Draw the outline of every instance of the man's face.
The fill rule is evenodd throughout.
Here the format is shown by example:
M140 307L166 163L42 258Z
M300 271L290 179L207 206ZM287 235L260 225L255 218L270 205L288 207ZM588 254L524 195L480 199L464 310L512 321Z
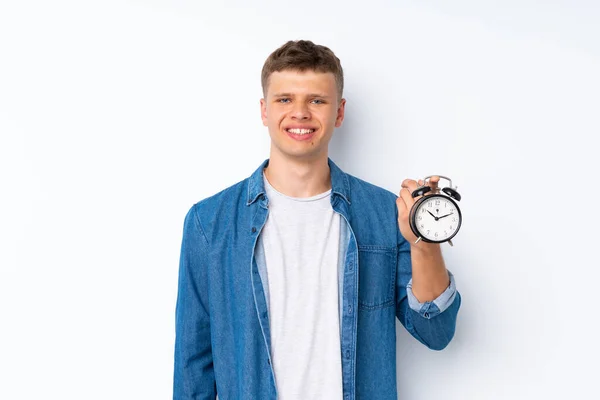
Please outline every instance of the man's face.
M328 144L335 128L341 126L344 117L345 99L341 100L338 105L337 94L337 89L333 73L324 73L309 71L302 72L290 70L271 73L265 100L261 99L261 114L263 125L268 127L271 140L271 152L278 152L281 157L311 160L328 156Z

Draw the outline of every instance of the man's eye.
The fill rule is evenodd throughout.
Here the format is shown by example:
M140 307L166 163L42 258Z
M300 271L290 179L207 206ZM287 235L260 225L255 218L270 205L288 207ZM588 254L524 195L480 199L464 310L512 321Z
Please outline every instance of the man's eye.
M283 103L291 99L287 98L282 98L277 100L279 101L277 102Z
M316 99L312 101L317 102L319 102L316 104L324 104L324 101L319 99Z

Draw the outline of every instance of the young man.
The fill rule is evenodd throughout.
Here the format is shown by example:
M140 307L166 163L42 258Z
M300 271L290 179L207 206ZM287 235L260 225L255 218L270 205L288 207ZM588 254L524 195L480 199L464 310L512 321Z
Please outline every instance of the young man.
M439 245L415 241L407 217L414 200L410 194L421 182L405 179L399 196L344 172L328 156L328 145L335 128L343 123L346 100L342 98L343 74L339 59L326 47L302 40L288 42L269 56L262 70L261 117L271 136L270 156L248 178L192 206L185 219L181 254L176 316L174 400L215 399L217 392L221 400L262 399L397 399L395 317L420 342L434 350L443 350L453 337L460 300L452 274L446 270ZM437 178L430 185L437 187Z

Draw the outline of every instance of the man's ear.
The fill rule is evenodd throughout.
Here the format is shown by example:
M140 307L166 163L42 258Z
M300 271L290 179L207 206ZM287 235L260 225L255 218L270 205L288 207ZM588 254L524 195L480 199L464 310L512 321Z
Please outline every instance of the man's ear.
M260 99L261 113L261 118L264 126L268 126L267 119L266 100L263 98Z
M336 119L335 124L336 128L341 126L343 122L345 113L345 109L346 99L342 98L338 106Z

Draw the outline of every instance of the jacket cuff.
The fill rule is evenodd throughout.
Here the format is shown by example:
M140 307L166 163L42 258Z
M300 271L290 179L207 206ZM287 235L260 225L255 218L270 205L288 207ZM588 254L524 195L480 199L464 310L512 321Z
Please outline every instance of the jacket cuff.
M450 271L448 271L450 283L447 289L435 299L433 301L429 301L422 303L415 297L412 291L412 277L407 285L407 295L410 308L418 313L423 317L427 319L430 319L446 310L453 302L456 296L456 288L454 276Z

